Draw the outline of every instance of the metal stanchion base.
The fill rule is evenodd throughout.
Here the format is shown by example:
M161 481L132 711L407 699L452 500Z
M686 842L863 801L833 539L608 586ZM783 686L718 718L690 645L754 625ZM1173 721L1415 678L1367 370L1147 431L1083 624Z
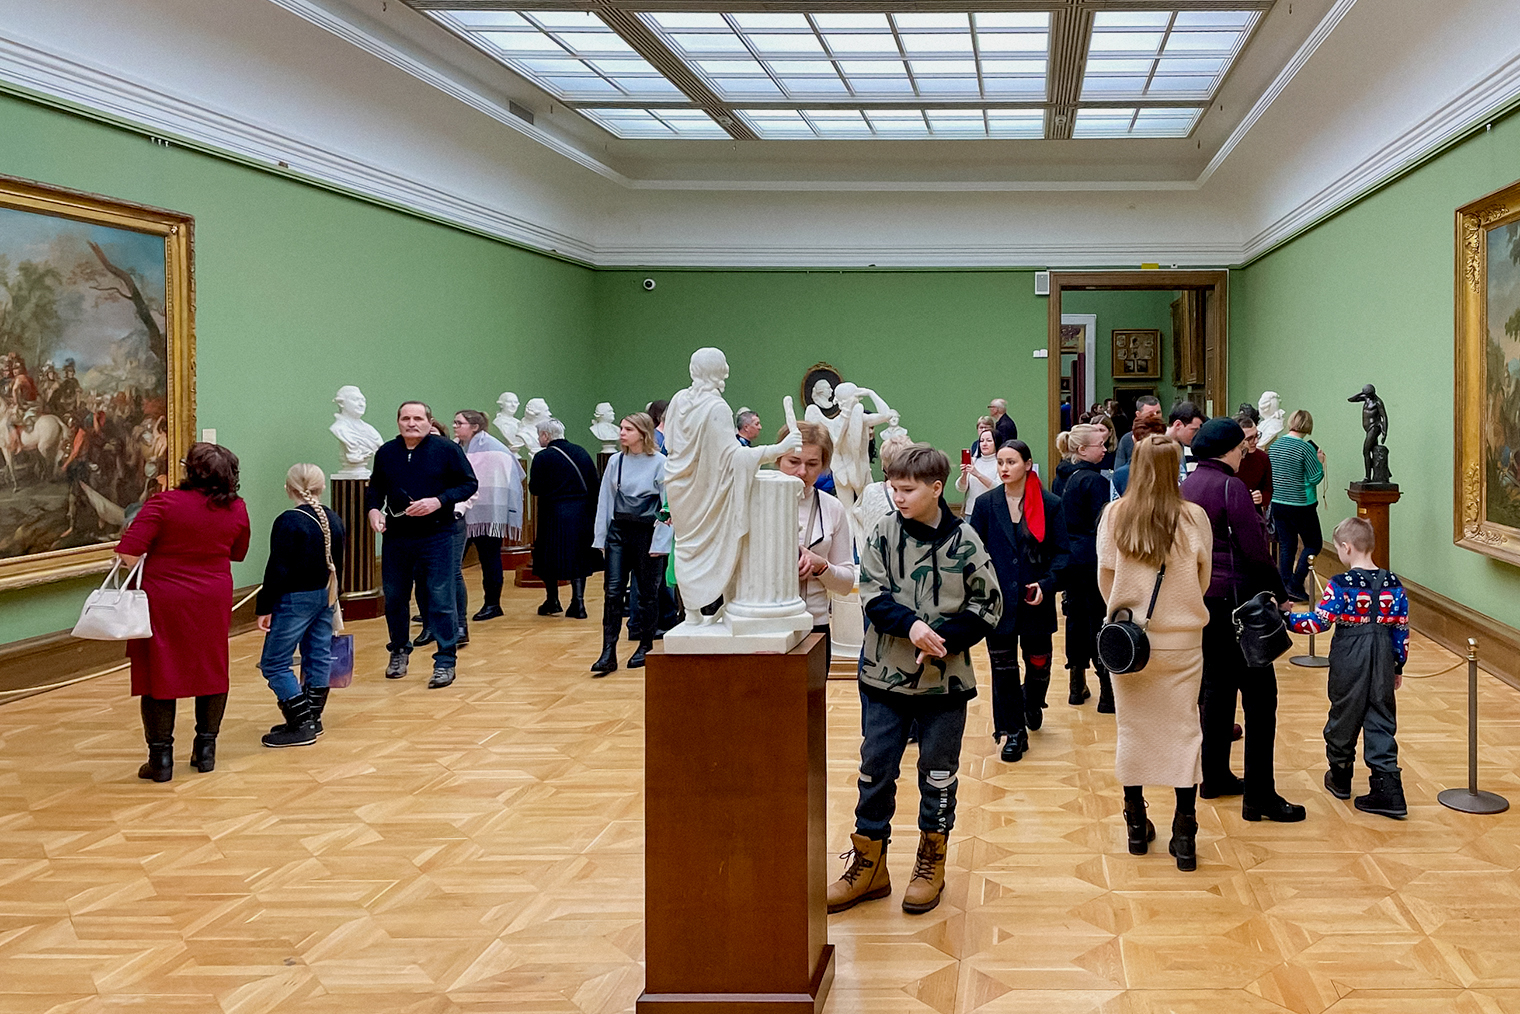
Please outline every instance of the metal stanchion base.
M1495 814L1505 812L1509 807L1508 801L1502 796L1483 790L1472 791L1466 788L1454 788L1441 791L1438 795L1438 800L1442 805L1460 812L1475 814Z
M1309 654L1311 655L1294 656L1289 659L1291 664L1303 667L1322 668L1327 668L1330 664L1330 660L1326 657Z

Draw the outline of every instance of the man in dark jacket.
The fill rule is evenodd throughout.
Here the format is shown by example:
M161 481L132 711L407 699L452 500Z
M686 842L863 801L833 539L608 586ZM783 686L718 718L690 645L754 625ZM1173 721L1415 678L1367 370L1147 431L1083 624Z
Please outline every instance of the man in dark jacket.
M1274 765L1277 683L1273 666L1251 667L1246 664L1233 628L1232 611L1260 591L1268 591L1281 603L1287 596L1269 552L1264 524L1245 485L1235 474L1247 450L1244 431L1233 419L1221 418L1202 424L1191 444L1198 466L1180 486L1183 498L1204 508L1212 525L1214 543L1210 584L1204 596L1210 618L1203 634L1202 728L1203 735L1201 796L1212 798L1243 793L1242 815L1246 820L1302 821L1306 808L1288 802L1275 791ZM1245 781L1232 774L1229 761L1237 694L1243 706Z
M398 680L407 674L410 651L410 610L414 581L425 582L428 593L427 627L435 636L434 670L428 688L443 688L454 681L458 632L454 590L457 561L453 554L454 505L470 498L478 489L478 481L461 447L431 432L431 411L425 403L408 400L398 410L399 435L378 449L366 494L369 522L374 531L385 535L381 558L390 658L385 677Z
M1015 422L1007 413L1007 404L1005 399L995 397L989 404L989 411L994 421L995 448L1001 448L1006 441L1018 438L1018 430Z

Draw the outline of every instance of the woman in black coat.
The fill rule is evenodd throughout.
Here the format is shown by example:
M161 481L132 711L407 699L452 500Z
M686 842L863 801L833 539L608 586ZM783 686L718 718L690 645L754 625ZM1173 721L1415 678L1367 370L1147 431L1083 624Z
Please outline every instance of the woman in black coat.
M984 543L1005 594L1006 607L997 629L988 637L994 720L994 739L1003 737L1002 760L1016 762L1028 748L1028 730L1040 728L1051 671L1052 635L1057 628L1054 600L1068 557L1068 542L1060 500L1040 487L1038 476L1032 472L1032 457L1027 444L1017 439L1006 441L997 452L997 470L1003 485L979 496L974 503L970 523ZM1021 687L1017 652L1021 646L1028 673L1026 684Z
M1069 704L1079 706L1091 696L1085 679L1088 666L1095 667L1100 685L1099 713L1114 713L1110 675L1096 658L1096 635L1106 616L1106 606L1097 583L1096 535L1099 518L1110 499L1111 483L1099 470L1106 451L1103 430L1083 423L1058 436L1056 449L1066 457L1058 466L1055 487L1062 501L1062 511L1069 540L1070 556L1063 582L1067 623L1066 649L1069 678Z
M586 578L599 568L599 554L592 547L599 481L594 463L585 449L564 439L564 424L552 419L538 425L541 449L532 459L528 490L537 500L537 527L533 550L533 571L546 585L547 598L537 611L542 616L560 612L558 581L569 580L572 594L566 617L581 619L587 617L584 601Z

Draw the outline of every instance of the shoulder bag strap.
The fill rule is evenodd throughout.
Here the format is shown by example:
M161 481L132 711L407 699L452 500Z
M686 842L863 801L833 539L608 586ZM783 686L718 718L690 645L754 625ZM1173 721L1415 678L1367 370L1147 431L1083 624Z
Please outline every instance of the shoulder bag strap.
M1159 569L1151 598L1147 610L1144 622L1142 624L1142 629L1148 628L1148 624L1158 600L1166 567L1164 562Z
M585 479L578 466L563 448L559 447L552 448L557 451L572 466L572 470L580 483L584 492L589 492Z

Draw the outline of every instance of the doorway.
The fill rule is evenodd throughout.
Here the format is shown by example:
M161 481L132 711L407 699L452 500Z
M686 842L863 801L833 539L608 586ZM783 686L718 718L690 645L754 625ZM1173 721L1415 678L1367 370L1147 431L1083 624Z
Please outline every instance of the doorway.
M1098 371L1111 379L1109 392L1088 385L1082 402L1073 401L1070 423L1075 423L1088 402L1098 402L1111 395L1132 417L1134 400L1142 395L1161 396L1164 411L1171 409L1168 400L1192 399L1209 416L1230 411L1227 396L1228 309L1228 270L1143 270L1133 271L1051 272L1048 314L1048 424L1050 461L1056 460L1055 437L1063 428L1062 397L1073 382L1072 359L1072 324L1094 315L1069 312L1062 294L1111 291L1145 292L1173 298L1160 304L1165 319L1149 330L1129 331L1127 320L1106 318L1100 335L1094 322L1083 342L1084 373L1090 375L1097 359L1109 356L1115 369ZM1164 358L1172 366L1164 377L1157 365Z

